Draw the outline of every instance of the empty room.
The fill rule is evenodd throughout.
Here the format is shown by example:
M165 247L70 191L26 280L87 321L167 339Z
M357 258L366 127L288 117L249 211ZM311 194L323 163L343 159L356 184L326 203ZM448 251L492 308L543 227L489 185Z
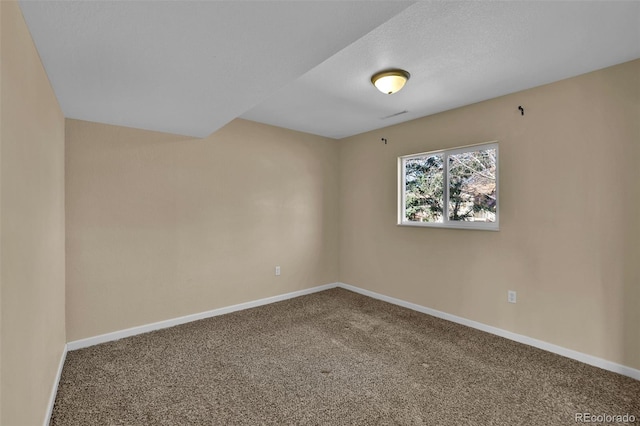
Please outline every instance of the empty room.
M640 424L640 1L23 1L0 1L0 426L63 425L499 425Z

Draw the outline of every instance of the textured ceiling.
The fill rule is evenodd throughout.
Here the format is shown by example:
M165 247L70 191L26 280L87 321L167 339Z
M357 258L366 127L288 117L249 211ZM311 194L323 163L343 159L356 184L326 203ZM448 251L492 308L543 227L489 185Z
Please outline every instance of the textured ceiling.
M486 2L422 2L416 3L280 90L263 103L244 114L244 118L335 138L341 138L537 86L640 57L640 2ZM410 71L411 77L402 91L392 95L381 94L371 85L370 78L376 71L397 67ZM409 112L394 117L384 118L403 111Z
M129 1L22 1L22 10L64 113L66 117L203 137L237 117L335 138L348 136L573 76L640 57L640 1L507 2L477 1L426 2L362 1L157 2ZM412 76L402 92L383 96L369 83L371 74L390 67L405 68Z
M276 90L297 78L390 18L409 4L405 2L231 1L204 2L200 1L21 1L21 8L54 90L66 117L202 137L206 136L273 94Z

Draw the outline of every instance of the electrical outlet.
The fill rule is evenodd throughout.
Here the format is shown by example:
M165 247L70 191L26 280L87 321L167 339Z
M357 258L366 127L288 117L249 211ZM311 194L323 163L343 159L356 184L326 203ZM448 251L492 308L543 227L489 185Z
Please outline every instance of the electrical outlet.
M281 274L281 270L280 266L276 266L275 269L275 274L276 276L280 276Z
M508 302L511 303L516 303L517 299L517 295L516 291L509 290L508 293Z

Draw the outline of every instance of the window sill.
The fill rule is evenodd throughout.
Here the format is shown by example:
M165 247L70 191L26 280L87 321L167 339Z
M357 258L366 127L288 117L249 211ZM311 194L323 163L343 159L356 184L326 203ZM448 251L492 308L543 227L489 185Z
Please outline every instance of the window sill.
M474 230L483 231L499 231L499 223L491 223L489 224L481 222L465 222L453 224L436 223L416 222L401 222L396 225L401 226L423 228L431 228L454 229ZM481 223L483 225L478 225Z

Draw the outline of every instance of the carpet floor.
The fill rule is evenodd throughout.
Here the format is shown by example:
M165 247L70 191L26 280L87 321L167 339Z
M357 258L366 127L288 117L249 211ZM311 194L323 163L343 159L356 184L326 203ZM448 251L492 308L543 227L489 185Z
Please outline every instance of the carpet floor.
M318 425L574 425L576 412L597 415L634 415L640 425L640 381L632 379L483 332L340 289L331 290L69 352L66 357L50 425L232 425L237 424Z

